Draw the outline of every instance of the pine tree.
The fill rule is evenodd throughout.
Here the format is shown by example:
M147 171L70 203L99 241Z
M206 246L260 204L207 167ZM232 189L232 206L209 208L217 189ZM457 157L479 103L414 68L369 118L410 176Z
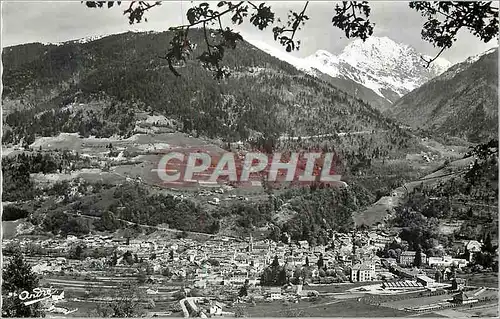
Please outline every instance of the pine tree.
M26 263L21 253L16 251L13 258L3 271L2 296L3 303L2 308L2 317L42 317L44 314L40 307L40 303L37 303L27 306L22 302L16 294L18 294L24 291L32 292L34 288L38 288L39 280L37 276L33 273L30 265Z
M83 250L81 246L79 245L78 245L75 250L75 257L76 259L80 259L83 252Z
M116 250L115 252L114 250L112 258L111 263L112 266L116 266L118 261L118 258Z
M435 273L435 281L439 283L440 282L441 282L443 276L442 275L441 271L439 270L438 269Z
M250 280L246 279L244 284L240 289L238 295L240 297L244 297L248 295L248 291L249 281Z
M422 257L422 253L420 245L419 245L416 250L415 256L413 264L415 267L419 268L421 267Z
M485 252L492 253L494 252L494 249L492 243L491 235L489 232L486 237L484 242L483 249Z
M131 252L130 251L126 251L123 256L123 259L130 265L132 265L134 262L134 260Z
M129 245L130 243L130 239L132 235L130 230L127 227L127 230L126 228L124 232L124 236L126 239L126 245Z
M282 285L286 284L288 280L287 277L286 271L284 267L281 267L278 274L277 283L278 285Z
M277 268L281 265L279 265L279 261L277 255L274 258L274 259L271 265L272 268Z
M324 267L324 262L322 253L319 258L317 263L318 269L320 269Z

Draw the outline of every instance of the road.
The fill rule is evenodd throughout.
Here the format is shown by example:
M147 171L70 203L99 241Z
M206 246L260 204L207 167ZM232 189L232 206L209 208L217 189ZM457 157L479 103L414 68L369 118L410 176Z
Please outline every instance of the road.
M171 232L176 233L185 233L195 235L201 235L210 237L214 237L218 235L212 234L198 232L186 231L156 226L141 224L136 223L128 221L123 219L117 218L114 219L121 222L122 222L130 226L137 226L147 228L152 228L158 230ZM73 216L83 218L87 218L96 220L100 220L100 217L87 215L83 214L78 214L74 213L64 212L64 214L71 216ZM228 237L230 236L226 236L224 237Z
M204 297L187 297L179 301L181 307L183 312L184 317L187 318L189 317L189 312L186 306L186 302L188 303L191 308L196 313L198 312L198 308L195 302L195 301L203 299L207 299Z
M483 317L489 317L484 315L487 313L491 313L492 317L496 317L498 314L498 303L491 303L493 304L488 304L472 307L465 305L462 307L453 308L423 312L416 313L408 316L409 317L422 317L423 314L430 314L434 313L444 317L453 318L460 318ZM482 314L480 315L474 314L477 312Z
M297 140L300 138L301 140L305 140L315 138L320 138L338 136L340 137L350 135L354 135L371 134L374 132L372 131L364 130L366 131L349 132L331 133L327 134L313 135L307 136L293 137L285 135L286 136L281 136L280 135L279 140ZM377 131L374 133L385 132L386 132L386 130L381 130L383 131Z

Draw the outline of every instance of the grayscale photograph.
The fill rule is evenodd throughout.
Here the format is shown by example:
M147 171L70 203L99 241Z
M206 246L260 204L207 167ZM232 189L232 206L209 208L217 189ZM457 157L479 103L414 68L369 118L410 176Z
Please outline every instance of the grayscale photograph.
M2 245L1 317L21 318L115 317L126 318L181 317L185 318L316 317L368 318L381 317L489 318L499 317L498 254L498 88L499 2L467 1L26 1L1 1L2 83L1 87L2 145L1 149Z

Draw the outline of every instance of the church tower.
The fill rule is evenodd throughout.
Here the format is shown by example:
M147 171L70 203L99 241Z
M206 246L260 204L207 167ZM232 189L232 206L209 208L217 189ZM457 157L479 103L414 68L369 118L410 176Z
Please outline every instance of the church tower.
M253 252L253 238L252 234L250 234L249 245L249 252Z

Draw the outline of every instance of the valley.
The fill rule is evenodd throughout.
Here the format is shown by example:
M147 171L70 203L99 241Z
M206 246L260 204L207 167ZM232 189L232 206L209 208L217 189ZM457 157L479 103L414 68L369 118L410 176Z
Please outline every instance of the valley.
M460 68L442 60L430 69L421 68L416 50L386 38L374 38L364 44L354 41L337 57L322 51L306 59L279 58L245 41L224 58L234 77L217 82L192 59L177 68L184 74L178 79L155 54L173 35L169 32L127 33L80 41L71 41L57 45L36 43L4 48L4 69L2 157L2 244L4 264L23 264L39 279L40 286L58 289L40 306L53 316L181 316L188 317L231 316L407 316L464 314L474 310L491 313L490 305L498 302L495 273L498 269L498 142L491 122L499 120L488 82L462 84L468 74L479 75L485 61L494 59L491 52ZM165 183L159 174L161 159L168 153L207 154L219 158L228 152L241 159L246 153L334 153L333 168L340 181L328 183L316 179L306 186L280 177L271 182L260 172L251 183L222 180L213 183L187 180ZM474 124L474 131L458 134L465 120L475 118L476 111L461 107L461 113L433 125L434 114L450 114L456 105L444 105L429 92L448 86L450 79L460 82L461 93L451 92L452 96L483 96L484 119ZM415 121L424 104L429 116ZM475 308L468 309L460 298L468 298ZM201 42L201 30L192 31Z

